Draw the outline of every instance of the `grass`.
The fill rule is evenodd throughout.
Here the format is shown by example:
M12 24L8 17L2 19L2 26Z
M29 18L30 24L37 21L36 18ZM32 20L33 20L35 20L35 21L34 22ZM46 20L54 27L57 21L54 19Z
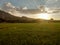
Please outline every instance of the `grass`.
M60 23L0 23L0 45L60 45Z

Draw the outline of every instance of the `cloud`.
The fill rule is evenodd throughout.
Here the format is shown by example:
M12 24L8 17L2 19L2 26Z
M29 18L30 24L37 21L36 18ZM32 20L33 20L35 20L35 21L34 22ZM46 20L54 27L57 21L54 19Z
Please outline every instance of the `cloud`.
M7 7L15 8L15 6L14 6L9 2L5 4Z
M0 9L1 11L1 7Z
M59 0L46 0L47 2L50 1L54 1L55 2Z
M7 11L15 9L15 5L14 7L10 2L6 2L8 3L5 3L1 6L2 10Z
M51 4L51 6L54 5L52 6L56 5L57 2L58 4L58 0L46 0L46 5L50 6Z
M28 8L26 6L21 9L26 10L28 9Z
M45 5L49 7L60 7L60 4L59 6L60 2L59 0L47 0Z

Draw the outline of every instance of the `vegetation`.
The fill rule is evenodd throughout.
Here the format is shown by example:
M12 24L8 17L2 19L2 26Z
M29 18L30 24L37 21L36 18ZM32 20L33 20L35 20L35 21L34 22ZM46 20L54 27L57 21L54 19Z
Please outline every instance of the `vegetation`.
M60 23L0 23L0 45L60 45Z
M60 24L60 20L54 20L52 17L50 20L38 19L29 18L24 16L20 17L17 17L10 14L6 12L0 10L0 23L4 22L7 23L37 23L46 22L50 23L48 22L59 22Z
M29 18L24 16L20 17L17 17L3 11L0 11L0 45L60 45L60 20L52 20L54 19L48 20L37 19ZM53 22L53 23L52 24L52 22Z

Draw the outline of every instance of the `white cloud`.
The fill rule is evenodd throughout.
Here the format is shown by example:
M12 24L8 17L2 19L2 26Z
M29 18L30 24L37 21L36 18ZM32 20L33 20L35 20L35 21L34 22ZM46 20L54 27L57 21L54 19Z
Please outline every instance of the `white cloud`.
M52 1L55 2L59 0L57 0L46 0L48 3L48 1Z
M1 6L2 10L7 11L15 9L15 5L14 7L10 2L6 2L8 3L5 3Z
M15 8L15 6L14 6L9 2L5 4L7 7Z
M9 12L9 13L15 16L19 16L20 18L20 13L18 11L14 10L12 11Z
M57 7L59 4L58 0L47 0L45 5L49 7Z
M46 4L53 4L57 2L59 0L46 0Z
M1 11L1 7L0 9Z
M59 0L54 0L57 1Z
M29 9L25 6L25 7L21 9L26 10Z
M2 6L2 10L3 10L15 16L20 16L20 13L17 11L15 6L13 6L9 1L8 3L4 3Z

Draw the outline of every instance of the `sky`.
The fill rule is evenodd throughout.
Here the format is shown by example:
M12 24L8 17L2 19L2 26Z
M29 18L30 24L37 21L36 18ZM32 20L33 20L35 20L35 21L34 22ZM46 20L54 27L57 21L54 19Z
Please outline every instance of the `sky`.
M60 7L60 0L0 0L0 6L5 3L8 2L12 3L14 6L19 7L24 7L25 6L29 8L30 9L34 9L35 7L35 9L39 7L37 6L44 5L48 7Z
M20 8L21 7L27 7L29 9L36 9L40 6L43 5L49 8L60 8L60 0L0 0L0 7L5 3L9 2L10 3L16 7ZM59 20L60 20L60 13L58 14L51 14L52 18Z

